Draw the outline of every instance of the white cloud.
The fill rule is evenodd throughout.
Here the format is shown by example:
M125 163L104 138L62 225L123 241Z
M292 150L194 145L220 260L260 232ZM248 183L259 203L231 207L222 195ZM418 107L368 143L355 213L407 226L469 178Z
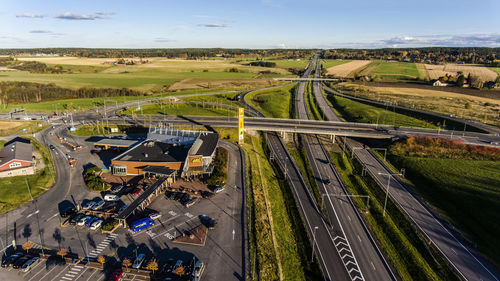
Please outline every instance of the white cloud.
M226 24L208 23L210 24L199 24L197 25L201 27L218 28L224 28L229 26Z
M92 20L108 18L108 16L115 15L115 13L113 12L97 12L93 14L83 14L71 13L67 12L65 13L57 15L53 17L57 19L70 20Z
M44 18L45 16L40 14L36 14L25 13L23 14L19 14L15 16L18 18Z

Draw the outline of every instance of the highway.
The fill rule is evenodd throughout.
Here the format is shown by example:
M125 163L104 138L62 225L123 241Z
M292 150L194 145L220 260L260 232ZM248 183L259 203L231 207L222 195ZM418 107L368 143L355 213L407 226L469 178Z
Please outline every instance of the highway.
M323 201L327 216L332 226L331 233L334 238L335 248L349 272L352 281L357 276L363 280L397 280L381 253L350 198L342 180L331 163L330 159L317 135L303 135L301 139L317 185ZM296 93L295 100L297 111L297 118L310 119L310 114L306 107L306 101L304 88L299 87ZM313 81L312 87L316 100L321 94L319 82ZM315 78L320 77L321 67L321 62L319 54L316 60Z
M357 279L352 279L335 248L334 238L330 230L331 226L327 223L307 185L304 180L293 158L289 153L281 138L275 133L266 133L264 136L273 158L279 164L287 179L294 196L299 211L311 242L315 241L317 243L312 243L317 259L325 280L329 281L334 280L364 280L358 275L353 274ZM240 97L240 102L245 105L249 113L256 116L263 116L263 114L245 102L244 97L247 93ZM305 73L305 77L310 75L312 67L312 62ZM337 239L340 246L343 242Z
M389 182L390 196L399 207L411 220L429 241L433 244L460 276L465 280L498 280L498 273L496 269L487 267L487 262L482 260L474 255L472 250L463 245L436 217L427 206L426 206L412 194L398 178L393 176ZM347 139L347 144L355 155L384 190L386 188L388 180L388 174L394 173L384 164L369 150L363 149L363 145L356 141L351 139ZM340 120L326 102L326 100L321 92L317 92L316 97L320 108L325 109L325 117L332 121L338 121Z

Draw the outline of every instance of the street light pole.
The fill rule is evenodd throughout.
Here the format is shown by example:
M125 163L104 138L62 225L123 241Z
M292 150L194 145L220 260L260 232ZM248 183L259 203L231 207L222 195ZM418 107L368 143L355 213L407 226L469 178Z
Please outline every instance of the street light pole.
M378 175L384 175L388 176L388 180L386 190L386 194L384 204L383 212L383 216L385 217L386 209L386 207L388 196L390 184L390 180L392 176L397 175L401 176L402 175L401 173L397 174L380 173L379 171Z
M318 226L316 226L314 227L313 236L312 252L311 258L311 262L313 261L314 251L315 242L316 240L315 235L316 231L318 228Z

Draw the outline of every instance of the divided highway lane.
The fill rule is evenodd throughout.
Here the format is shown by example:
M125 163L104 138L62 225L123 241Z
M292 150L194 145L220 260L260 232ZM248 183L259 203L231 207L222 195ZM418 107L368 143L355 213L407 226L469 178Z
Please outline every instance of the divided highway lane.
M344 262L352 280L396 280L386 261L380 252L349 197L340 178L331 163L329 157L324 148L317 135L303 135L303 144L313 172L315 180L323 199L323 204L332 225L331 233L334 237L336 249ZM305 92L297 92L297 109L304 108L304 111L297 111L297 117L302 118L310 118L309 112L305 108L305 106L301 107L299 103L305 104ZM317 60L315 77L319 77L321 66L319 56ZM315 91L320 89L318 82L313 82L313 91L316 96L319 94Z

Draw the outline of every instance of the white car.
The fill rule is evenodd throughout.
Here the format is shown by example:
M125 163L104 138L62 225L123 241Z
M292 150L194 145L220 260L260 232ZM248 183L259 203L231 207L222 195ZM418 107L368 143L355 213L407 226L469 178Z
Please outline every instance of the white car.
M92 218L91 216L86 216L84 217L77 222L77 225L80 226L84 226L87 221L88 220Z
M95 204L93 205L92 210L97 210L101 208L105 203L103 200L99 199L97 199Z
M100 226L101 227L103 220L100 219L92 223L91 227L89 227L93 230L97 230Z
M91 208L97 203L94 201L87 201L86 203L82 204L82 209L86 210Z
M219 193L223 191L224 191L224 187L217 187L214 189L214 193Z
M149 218L152 220L158 219L161 218L162 215L160 214L162 213L156 212L149 214Z
M119 201L120 199L120 197L116 195L112 194L107 194L104 196L104 200L107 201Z
M33 266L40 261L40 258L38 257L33 257L33 258L29 260L25 263L22 265L21 270L24 272L28 272L31 268Z

